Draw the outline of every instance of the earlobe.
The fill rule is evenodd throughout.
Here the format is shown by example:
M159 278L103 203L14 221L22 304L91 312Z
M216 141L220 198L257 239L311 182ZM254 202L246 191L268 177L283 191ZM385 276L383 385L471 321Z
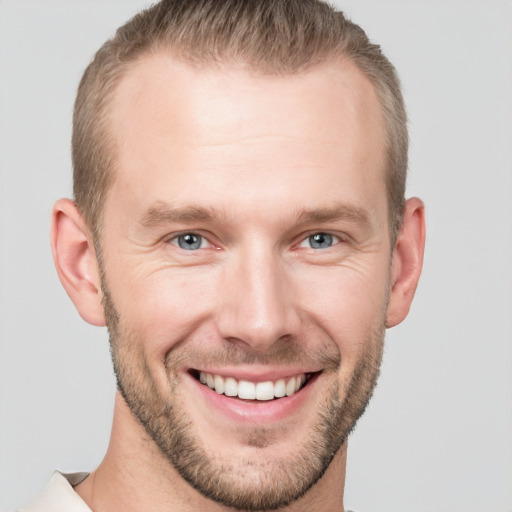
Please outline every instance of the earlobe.
M386 327L392 327L402 322L407 316L413 299L422 269L425 240L425 216L423 202L417 198L408 199L405 206L403 222L397 239L392 262L390 290L387 314Z
M66 199L61 199L54 205L52 213L51 245L56 269L61 282L82 318L92 325L105 326L105 320L102 303L101 282L91 233L73 201Z

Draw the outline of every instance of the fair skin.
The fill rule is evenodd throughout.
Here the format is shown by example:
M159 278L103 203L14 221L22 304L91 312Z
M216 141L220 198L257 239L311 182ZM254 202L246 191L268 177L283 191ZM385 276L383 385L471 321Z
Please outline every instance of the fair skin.
M384 125L373 86L349 61L330 63L293 76L261 76L236 67L196 68L161 54L139 60L119 85L112 107L112 128L118 147L116 177L105 202L101 245L106 283L126 338L118 350L127 368L144 371L136 382L148 383L155 399L174 403L204 456L226 472L226 481L250 493L254 481L263 489L279 466L293 467L296 454L307 456L309 443L333 388L342 402L359 363L377 354L380 341L376 331L399 324L407 315L420 274L425 234L423 204L417 199L407 200L403 224L393 252L390 242L385 181ZM133 415L123 397L117 393L110 446L100 467L75 489L93 511L221 511L233 509L206 497L185 480ZM90 232L71 200L60 200L54 207L52 243L59 277L82 317L93 325L105 325L100 275ZM282 511L343 511L346 447L344 442L317 483ZM290 396L273 400L243 400L218 393L198 381L199 372L256 384L309 376L305 386ZM323 352L340 358L336 370L324 366Z

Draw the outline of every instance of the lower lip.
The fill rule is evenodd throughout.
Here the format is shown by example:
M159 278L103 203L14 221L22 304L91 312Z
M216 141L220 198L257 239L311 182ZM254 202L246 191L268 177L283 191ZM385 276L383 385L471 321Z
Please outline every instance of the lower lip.
M319 374L315 374L302 389L290 396L267 401L247 401L228 397L223 394L219 394L205 385L196 380L194 377L190 377L193 381L199 393L200 393L208 408L219 412L232 421L252 423L266 423L277 422L294 415L303 405L312 391Z

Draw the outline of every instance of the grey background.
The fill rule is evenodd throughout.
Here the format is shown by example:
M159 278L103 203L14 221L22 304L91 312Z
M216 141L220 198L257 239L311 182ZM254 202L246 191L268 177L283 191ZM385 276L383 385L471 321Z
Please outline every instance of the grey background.
M350 442L345 504L365 512L512 512L512 2L504 0L446 0L442 1L388 0L349 0L337 3L379 43L400 71L409 110L412 145L409 195L420 195L427 204L428 236L424 274L408 321L389 332L382 376L377 393ZM68 471L93 469L100 461L108 442L114 391L105 330L88 326L79 317L61 287L53 268L48 239L50 207L56 198L70 195L71 183L69 145L72 104L80 74L96 49L120 24L148 2L141 0L0 0L0 508L2 512L30 500L45 484L54 468Z

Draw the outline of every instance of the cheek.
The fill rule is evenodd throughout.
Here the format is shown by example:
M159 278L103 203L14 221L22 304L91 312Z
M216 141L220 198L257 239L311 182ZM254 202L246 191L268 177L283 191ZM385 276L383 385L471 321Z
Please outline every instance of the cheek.
M125 328L144 345L145 356L155 364L160 364L171 349L184 340L201 339L201 348L206 349L217 342L213 318L224 298L222 294L228 293L223 284L221 267L197 267L186 269L165 268L150 273L141 268L124 273L120 265L109 279L113 299ZM287 278L283 279L288 290L282 297L288 307L296 309L302 319L302 330L310 327L320 335L322 331L337 344L347 364L357 359L383 322L388 273L387 262L379 264L383 258L365 265L328 267L310 265L286 270Z
M123 281L127 284L118 287L114 301L119 310L123 325L138 339L144 343L147 356L152 359L163 360L167 352L175 345L189 336L196 329L207 315L208 306L211 302L210 292L212 288L210 280L205 279L198 275L192 276L185 272L173 272L167 269L142 278L128 277Z
M303 307L319 326L326 331L330 338L336 342L346 363L352 366L372 341L380 337L380 333L384 325L387 299L388 277L389 271L386 265L375 266L373 272L365 272L351 268L333 268L327 273L324 268L316 271L318 275L308 282L304 282L300 294L303 298Z

